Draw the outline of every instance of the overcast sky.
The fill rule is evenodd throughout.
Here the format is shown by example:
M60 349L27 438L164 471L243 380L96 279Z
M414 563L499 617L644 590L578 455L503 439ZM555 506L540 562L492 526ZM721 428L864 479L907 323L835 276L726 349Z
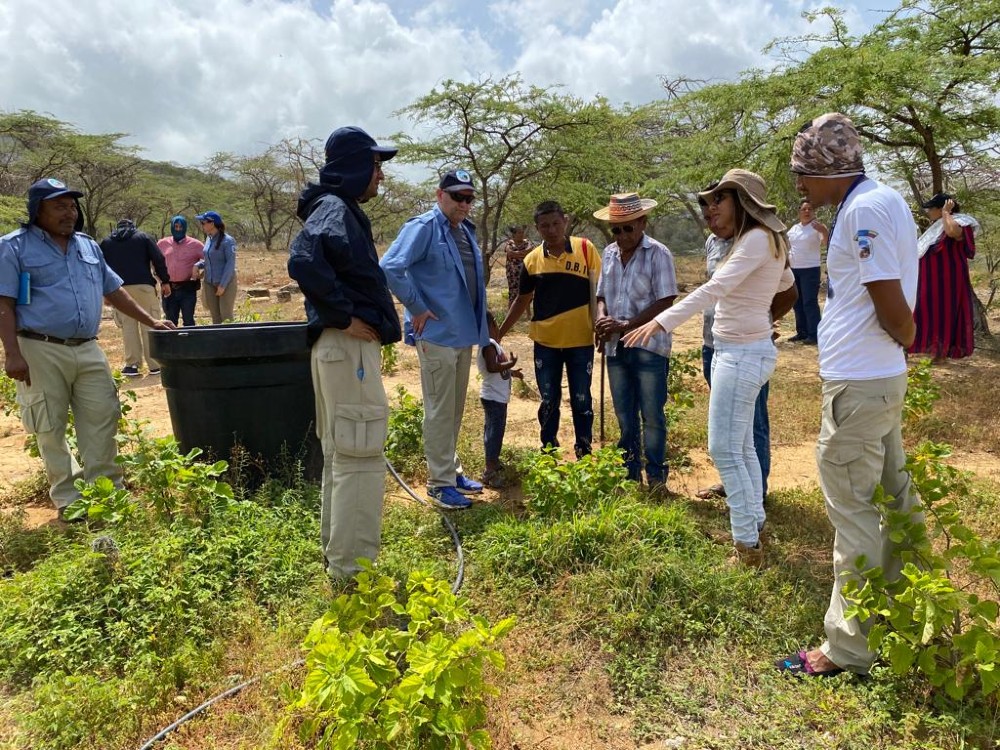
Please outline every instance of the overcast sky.
M336 126L356 123L378 137L409 127L391 115L447 78L464 80L519 71L528 82L545 86L563 83L568 92L588 100L599 93L616 103L648 101L662 97L658 75L731 80L744 68L767 64L760 51L771 38L813 31L799 16L810 5L795 0L421 0L0 0L0 109L32 109L71 123L84 132L125 132L153 159L194 166L219 150L252 153L289 135L323 138ZM873 20L876 0L863 6L845 6L852 31Z

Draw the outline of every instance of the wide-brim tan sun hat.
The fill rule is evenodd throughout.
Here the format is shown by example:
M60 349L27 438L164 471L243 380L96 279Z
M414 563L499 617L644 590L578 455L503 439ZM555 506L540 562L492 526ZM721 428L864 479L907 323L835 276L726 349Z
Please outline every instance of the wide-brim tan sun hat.
M722 190L735 190L744 210L764 226L775 232L785 232L787 228L776 214L776 206L766 201L766 183L760 175L743 169L730 169L712 190L699 193L698 196L711 205L714 194Z
M642 198L636 193L615 194L610 197L609 205L594 212L593 216L599 220L615 223L625 222L639 218L647 214L659 204L653 199Z

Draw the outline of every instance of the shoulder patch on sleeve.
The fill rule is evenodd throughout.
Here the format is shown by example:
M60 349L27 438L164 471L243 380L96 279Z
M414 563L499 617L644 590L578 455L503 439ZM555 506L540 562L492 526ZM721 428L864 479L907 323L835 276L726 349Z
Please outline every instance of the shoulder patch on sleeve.
M862 261L868 261L873 257L875 250L875 241L879 234L873 230L859 229L856 233L854 239L858 249L858 258Z

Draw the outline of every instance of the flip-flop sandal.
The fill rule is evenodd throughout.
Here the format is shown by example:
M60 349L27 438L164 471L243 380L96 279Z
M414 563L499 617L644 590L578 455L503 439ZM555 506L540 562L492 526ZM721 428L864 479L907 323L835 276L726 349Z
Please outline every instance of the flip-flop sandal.
M842 674L845 670L838 667L828 670L816 670L809 664L806 651L800 651L775 662L775 665L780 672L798 677L815 677L824 678Z
M718 498L725 498L727 495L726 491L723 485L720 483L700 490L696 492L696 497L700 499L706 500Z

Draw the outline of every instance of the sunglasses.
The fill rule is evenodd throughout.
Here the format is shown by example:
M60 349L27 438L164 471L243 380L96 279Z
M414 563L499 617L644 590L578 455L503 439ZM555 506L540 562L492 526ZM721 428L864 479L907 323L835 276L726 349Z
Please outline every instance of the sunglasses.
M449 195L454 202L460 203L471 204L475 200L475 196L466 194L465 195L451 192Z
M637 228L632 225L626 225L624 226L615 226L611 227L611 233L616 236L623 233L631 233Z

